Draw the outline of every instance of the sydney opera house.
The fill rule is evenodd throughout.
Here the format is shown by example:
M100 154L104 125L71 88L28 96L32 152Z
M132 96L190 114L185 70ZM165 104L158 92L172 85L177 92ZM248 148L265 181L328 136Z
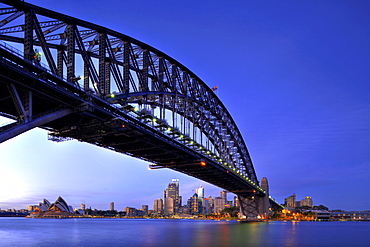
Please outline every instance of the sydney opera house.
M34 211L31 212L29 217L38 218L58 218L79 217L83 217L83 215L74 212L72 207L68 205L64 199L63 199L60 195L54 203L50 203L47 199L43 199L43 202L39 203L39 205L34 206Z

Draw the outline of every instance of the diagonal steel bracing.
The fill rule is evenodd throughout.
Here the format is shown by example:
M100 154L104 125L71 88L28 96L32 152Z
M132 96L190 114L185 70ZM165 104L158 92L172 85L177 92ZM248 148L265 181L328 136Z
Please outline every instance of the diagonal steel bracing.
M0 114L16 116L18 123L25 121L13 133L19 133L37 125L48 129L55 140L73 138L88 142L153 162L160 167L169 167L197 177L201 176L194 164L202 160L207 161L210 165L202 170L206 174L219 174L218 178L203 176L210 181L215 181L225 174L225 181L220 181L218 185L233 184L229 189L236 191L246 191L243 187L256 189L259 196L264 196L245 142L231 115L218 97L200 78L179 62L162 52L144 43L116 31L20 1L0 0L0 51L4 57L0 59L0 65L4 68L1 72L0 87L6 88L5 93L0 92ZM127 144L133 138L137 138L142 147L135 150ZM7 46L13 43L23 44L23 51L19 52ZM105 124L117 118L118 125ZM43 51L42 57L35 53L36 49ZM182 164L181 168L176 168L171 162ZM14 77L14 73L19 73L24 80ZM49 111L54 112L46 114L41 118L36 116ZM40 103L40 99L46 99L47 104ZM65 109L76 109L71 113ZM168 153L172 148L176 151ZM22 58L15 54L21 53Z

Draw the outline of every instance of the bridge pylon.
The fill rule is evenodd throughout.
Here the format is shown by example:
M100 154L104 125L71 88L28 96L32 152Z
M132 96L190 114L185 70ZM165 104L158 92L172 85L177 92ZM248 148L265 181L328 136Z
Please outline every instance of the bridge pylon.
M263 177L261 183L261 188L265 191L265 195L263 196L262 197L254 193L251 194L247 196L242 195L238 195L239 205L240 203L240 209L239 218L244 219L265 219L269 213L271 207L269 199L269 189L268 182L267 178Z

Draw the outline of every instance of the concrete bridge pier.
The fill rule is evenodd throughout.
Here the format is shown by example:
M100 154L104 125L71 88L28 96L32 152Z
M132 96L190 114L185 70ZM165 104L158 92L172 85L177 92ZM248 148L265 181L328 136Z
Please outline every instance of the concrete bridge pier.
M265 219L269 213L271 207L269 199L269 189L268 182L267 178L263 177L261 183L261 187L265 192L265 196L261 197L255 194L251 194L251 195L246 197L244 196L238 196L238 198L240 206L240 211L239 218L244 219Z

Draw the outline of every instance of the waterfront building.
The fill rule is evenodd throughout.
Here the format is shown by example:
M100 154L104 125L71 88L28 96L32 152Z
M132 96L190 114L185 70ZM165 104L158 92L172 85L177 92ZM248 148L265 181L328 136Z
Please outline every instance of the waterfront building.
M148 215L148 205L142 205L142 210L144 211L144 215Z
M66 202L60 195L55 202L51 204L48 200L44 199L42 200L44 201L37 206L34 206L34 210L35 211L31 212L30 217L48 217L57 218L76 217L80 217L81 215L74 213L73 208L69 205Z
M312 198L313 197L307 196L302 200L300 202L300 207L304 206L313 207L313 202Z
M178 213L179 209L179 208L181 205L181 198L179 195L179 179L172 179L172 182L168 184L168 188L164 190L164 210L167 215L166 211L167 212L174 212L171 214L175 214ZM167 198L172 198L173 200L173 202L169 199Z
M135 211L137 212L136 216L146 216L147 214L147 212L146 211L142 209L139 209Z
M114 202L110 202L110 210L113 211L114 209Z
M126 207L124 211L126 212L126 217L133 217L137 216L137 209L135 208L130 207Z
M295 208L296 206L296 194L294 194L286 198L285 199L285 206L289 208Z
M159 214L163 214L163 200L159 198L159 199L154 200L154 204L153 208L155 213Z
M86 205L84 204L86 203L82 203L81 206L81 210L85 210Z
M370 221L370 211L337 211L333 212L333 210L330 214L330 216L331 220L338 221Z
M329 211L325 210L315 210L313 211L315 214L315 218L318 220L322 220L326 221L330 220L330 216L331 216Z

